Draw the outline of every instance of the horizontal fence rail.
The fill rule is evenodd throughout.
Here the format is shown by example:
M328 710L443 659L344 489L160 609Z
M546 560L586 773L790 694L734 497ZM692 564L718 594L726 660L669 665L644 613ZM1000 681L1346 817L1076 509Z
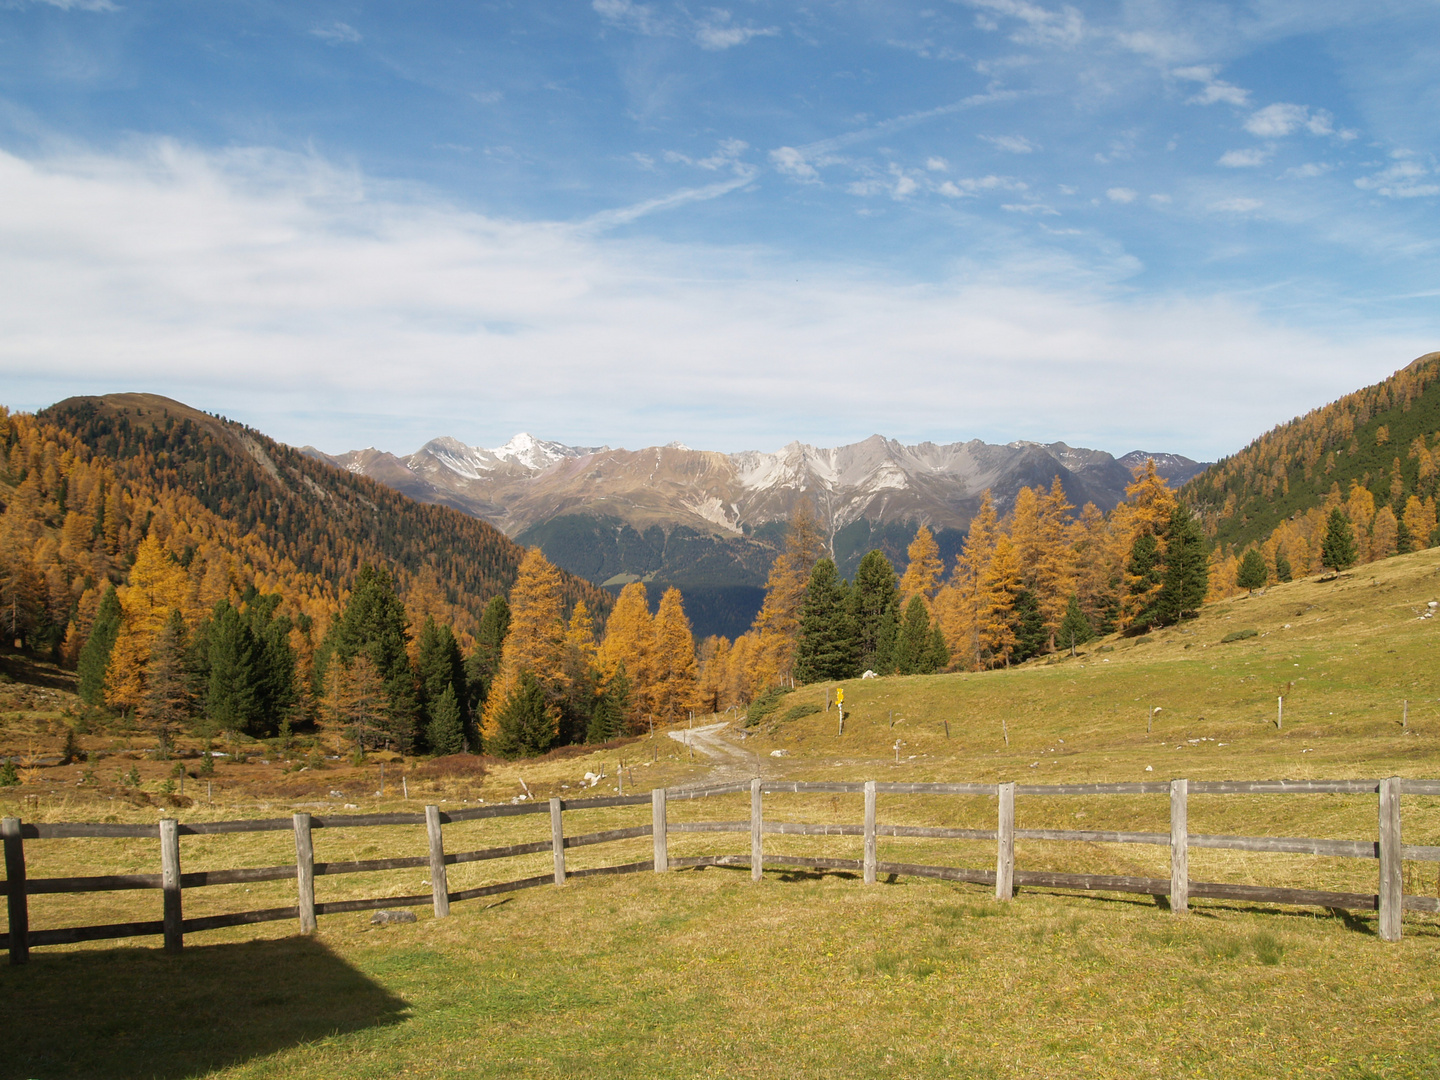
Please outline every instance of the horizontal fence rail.
M1440 913L1440 898L1402 894L1402 861L1440 862L1440 846L1400 843L1400 796L1440 796L1440 781L1391 778L1381 780L1223 781L1070 784L748 781L591 798L538 800L446 810L427 805L422 813L380 813L184 823L165 818L152 825L2 821L8 930L0 939L13 964L26 962L29 947L161 935L167 950L181 949L185 933L297 918L302 932L314 932L318 915L432 905L437 918L449 915L449 904L588 877L706 867L745 867L757 881L765 868L859 871L870 884L881 874L965 882L994 888L998 899L1009 900L1018 887L1168 896L1172 910L1183 913L1191 897L1379 912L1381 938L1399 940L1402 911ZM1379 795L1377 840L1191 834L1188 829L1188 796L1192 795ZM1378 860L1378 891L1368 894L1197 881L1188 877L1189 848ZM1015 797L1096 796L1103 795L1166 795L1170 801L1171 832L1016 828ZM161 872L27 879L24 841L70 838L139 838L159 841ZM1168 846L1172 855L1170 879L1028 870L1015 866L1015 841ZM29 929L29 896L159 889L162 919L37 930ZM296 862L277 866L181 872L179 837L282 831L294 833ZM982 829L878 823L876 809L878 795L978 796L996 800L996 828ZM346 861L316 861L314 830L424 825L426 854ZM296 905L188 918L183 917L183 892L190 889L289 879L296 880ZM977 841L997 844L995 870L878 860L877 839L881 837ZM460 852L444 851L443 825L540 813L550 815L550 839ZM427 867L432 891L424 894L316 902L315 877ZM765 794L863 794L865 819L859 825L768 820L762 811ZM553 856L552 872L463 890L448 889L448 866L547 853ZM863 837L863 858L827 858L764 852L764 836ZM566 867L567 850L646 837L653 838L653 859L576 870ZM748 793L751 815L744 820L671 822L667 803ZM651 823L566 836L564 812L650 804ZM670 857L669 834L751 834L750 853Z

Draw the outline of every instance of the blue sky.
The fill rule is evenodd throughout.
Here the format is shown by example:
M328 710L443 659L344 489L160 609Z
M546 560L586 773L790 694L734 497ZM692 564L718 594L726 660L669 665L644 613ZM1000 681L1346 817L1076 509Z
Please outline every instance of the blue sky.
M1435 0L1041 3L1022 1L684 4L611 0L501 4L120 3L107 0L0 0L0 401L30 410L75 393L149 389L240 419L289 442L408 451L438 433L493 447L520 429L568 442L771 449L795 438L831 446L879 432L904 441L1056 439L1109 450L1164 449L1214 459L1289 417L1384 376L1440 343L1440 8Z

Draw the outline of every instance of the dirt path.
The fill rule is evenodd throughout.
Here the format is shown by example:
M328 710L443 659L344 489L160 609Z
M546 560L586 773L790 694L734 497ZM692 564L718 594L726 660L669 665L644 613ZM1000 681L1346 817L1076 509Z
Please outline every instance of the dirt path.
M727 720L698 727L677 729L666 732L670 738L687 746L711 759L713 771L717 779L744 779L768 772L768 759L742 748L723 734L730 725Z

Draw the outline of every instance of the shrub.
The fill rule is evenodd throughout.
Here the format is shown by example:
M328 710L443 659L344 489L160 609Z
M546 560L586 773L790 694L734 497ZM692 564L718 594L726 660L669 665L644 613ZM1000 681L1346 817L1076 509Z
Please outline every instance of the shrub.
M777 686L769 688L752 701L747 711L746 726L753 726L771 715L779 706L781 699L787 694L793 692L791 688Z
M793 721L809 715L819 714L822 711L819 705L812 703L796 705L785 712L782 718L785 721Z
M1258 631L1254 629L1245 629L1232 632L1226 635L1221 639L1220 643L1229 643L1255 637L1258 636Z

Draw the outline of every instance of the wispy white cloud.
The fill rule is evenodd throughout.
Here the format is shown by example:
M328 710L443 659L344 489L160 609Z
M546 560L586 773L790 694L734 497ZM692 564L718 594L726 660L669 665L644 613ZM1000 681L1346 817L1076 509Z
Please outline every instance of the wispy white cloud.
M671 12L663 12L653 5L626 0L592 0L592 9L612 26L647 37L688 37L703 49L709 51L722 51L745 44L758 37L777 37L782 32L778 26L760 27L736 22L731 11L720 8L711 8L702 16L694 16L683 6Z
M375 441L374 425L401 451L447 429L478 443L528 428L575 441L670 440L734 449L800 436L845 441L880 430L904 439L1058 437L1120 451L1156 443L1197 457L1221 453L1275 422L1354 387L1359 362L1378 372L1397 356L1419 355L1420 343L1367 331L1353 336L1268 322L1251 307L1218 297L1118 298L1107 283L1052 254L994 260L924 285L826 264L803 264L735 248L658 242L607 233L596 223L500 221L389 186L379 195L362 176L318 158L252 150L207 155L172 143L149 143L122 155L84 154L30 160L0 152L0 278L8 283L0 299L0 370L9 404L46 403L68 394L147 388L255 422L282 438L338 450ZM910 377L892 385L874 382L876 355L905 355ZM715 192L721 185L618 211L610 223ZM807 429L788 403L804 398L824 423ZM1309 377L1298 386L1287 358L1307 355ZM1242 379L1254 392L1236 401L1229 389ZM1176 379L1175 372L1205 370L1204 380ZM1117 382L1132 389L1123 401L1110 391Z
M1357 178L1354 182L1356 187L1389 198L1419 198L1440 195L1440 183L1436 183L1436 173L1405 156L1386 168L1366 177Z
M712 51L720 51L744 44L757 37L774 37L780 34L779 27L757 27L734 24L731 12L721 9L711 9L708 15L700 19L695 28L695 40L702 48Z
M1242 168L1257 167L1265 163L1271 155L1268 149L1251 148L1247 149L1232 150L1225 152L1218 160L1219 165L1232 168Z
M1019 135L1009 135L999 136L979 135L978 138L993 145L1000 150L1017 154L1030 154L1039 149L1039 145L1026 137Z
M1187 100L1188 104L1208 105L1222 103L1243 107L1249 105L1250 93L1246 90L1216 78L1216 69L1208 66L1193 66L1174 70L1172 74L1178 78L1204 84L1198 93Z
M350 44L359 43L362 39L362 35L353 27L343 22L335 21L310 28L309 33L331 45Z
M1112 202L1120 204L1129 204L1134 202L1137 198L1138 194L1135 190L1125 187L1111 187L1106 192L1107 198Z
M819 172L810 163L802 150L789 146L782 146L770 152L769 157L776 170L784 175L806 182L819 182Z
M935 119L991 104L1013 101L1026 95L1016 91L991 90L934 108L905 114L877 122L864 127L800 146L783 146L770 152L771 161L779 172L800 181L815 182L820 178L816 166L834 162L836 152L850 146L911 128Z
M67 11L75 10L96 13L111 13L123 10L120 6L108 0L33 0L40 3ZM14 0L1 6L24 6L24 0Z
M991 174L976 178L962 178L956 181L945 181L936 189L942 194L952 198L975 197L986 191L1024 192L1028 190L1028 184L1016 178Z
M969 5L993 16L998 16L1018 21L1021 25L1010 37L1019 44L1040 44L1073 47L1081 43L1087 35L1087 27L1083 16L1077 9L1067 4L1055 11L1025 0L965 0ZM998 29L999 23L992 17L983 22L976 21L983 29Z
M1306 106L1287 103L1277 103L1265 107L1252 114L1245 122L1244 128L1252 134L1267 138L1285 137L1301 129L1318 136L1334 134L1333 118L1324 110L1311 110Z
M930 171L941 172L948 171L950 166L946 159L936 156L930 156L926 162L926 169Z
M1215 212L1231 214L1248 214L1262 208L1264 204L1261 200L1247 197L1233 197L1212 203L1209 208Z
M608 22L618 27L646 36L667 36L675 33L673 21L662 15L651 5L624 0L593 0L592 9Z

